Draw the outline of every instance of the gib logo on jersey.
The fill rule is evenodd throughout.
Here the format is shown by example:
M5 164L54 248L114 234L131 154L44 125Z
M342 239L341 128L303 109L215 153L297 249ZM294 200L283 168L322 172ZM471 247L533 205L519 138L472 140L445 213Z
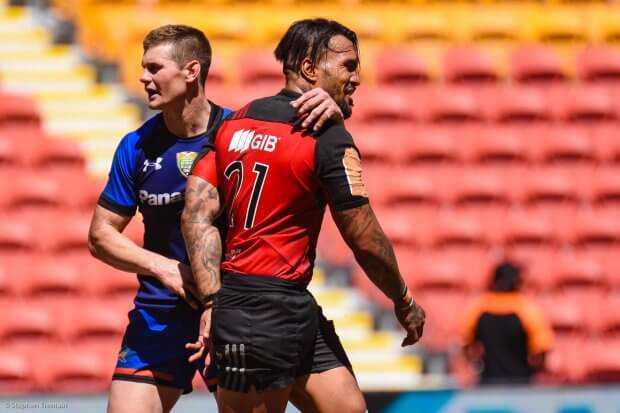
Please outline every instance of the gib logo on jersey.
M264 134L259 134L252 130L239 130L234 133L228 149L230 151L239 152L243 152L249 149L260 150L272 152L276 149L276 145L280 138L276 136Z

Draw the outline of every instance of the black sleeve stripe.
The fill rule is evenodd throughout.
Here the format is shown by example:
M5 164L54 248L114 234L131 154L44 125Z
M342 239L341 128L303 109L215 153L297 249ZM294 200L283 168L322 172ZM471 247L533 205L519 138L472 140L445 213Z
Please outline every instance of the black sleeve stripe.
M123 216L129 217L133 217L136 212L136 207L129 207L120 205L114 202L108 198L103 194L101 194L98 200L97 204L101 206L106 209Z
M352 148L357 151L355 145L351 136L342 125L333 125L318 136L315 148L315 175L320 182L327 200L333 210L340 210L352 208L366 204L368 200L367 194L353 191L346 169L344 162L346 152Z

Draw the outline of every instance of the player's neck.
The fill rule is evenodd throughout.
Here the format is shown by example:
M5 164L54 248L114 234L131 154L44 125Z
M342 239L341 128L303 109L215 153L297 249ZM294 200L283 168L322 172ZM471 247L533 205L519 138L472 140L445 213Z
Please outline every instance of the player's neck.
M287 79L285 87L288 90L302 94L316 87L316 86L311 84L302 78L296 76L292 76Z
M188 101L182 101L177 103L173 103L169 109L162 111L163 118L166 126L169 131L176 136L183 138L196 136L206 132L210 116L211 106L206 97L202 93Z

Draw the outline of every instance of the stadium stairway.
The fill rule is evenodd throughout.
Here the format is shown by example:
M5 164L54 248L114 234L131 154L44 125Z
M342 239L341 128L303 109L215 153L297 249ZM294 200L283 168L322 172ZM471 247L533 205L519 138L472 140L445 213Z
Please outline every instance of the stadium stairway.
M124 94L117 86L96 84L96 71L89 65L83 63L79 49L69 46L52 45L51 33L37 21L35 14L27 8L5 7L0 10L0 87L2 91L22 94L34 97L42 117L45 130L54 135L66 136L76 140L86 153L88 161L88 170L95 175L102 176L107 173L112 154L117 142L127 131L137 127L140 121L139 109L132 105L126 104Z

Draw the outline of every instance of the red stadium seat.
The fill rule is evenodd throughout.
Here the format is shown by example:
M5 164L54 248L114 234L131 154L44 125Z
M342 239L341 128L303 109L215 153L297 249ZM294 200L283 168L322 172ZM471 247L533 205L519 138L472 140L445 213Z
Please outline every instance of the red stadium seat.
M595 156L591 138L583 129L572 127L560 127L548 129L546 132L541 133L538 139L536 139L530 144L535 161L546 163L564 163L568 162L573 163L577 162L581 163L594 161Z
M550 202L542 202L538 204L534 203L532 207L525 209L526 213L543 219L550 223L553 229L554 239L558 246L563 247L567 247L573 242L574 226L580 211L581 203L576 204L571 202L565 203L552 201Z
M501 175L496 174L494 169L490 168L466 168L461 170L456 170L452 180L450 196L451 200L456 206L469 207L495 206L500 205L506 206L510 203L509 195L506 184Z
M44 168L47 170L54 168L62 168L69 169L75 173L86 173L85 169L86 161L84 154L77 142L64 138L52 138L41 140L33 154L31 160L33 166Z
M34 100L24 95L11 94L4 92L0 92L0 127L27 126L38 127L41 122L39 111Z
M374 187L382 186L384 190L383 200L390 205L397 205L401 204L412 205L428 205L435 206L439 205L442 200L441 182L437 171L431 168L422 168L409 167L405 168L391 169L392 177L397 176L399 179L386 179L388 175L382 175L372 180ZM371 190L371 199L375 199Z
M244 84L248 84L256 85L261 83L280 88L284 86L284 77L281 66L273 57L273 53L269 50L260 50L249 50L245 51L240 54L238 67L241 81Z
M579 336L584 338L589 333L588 328L588 322L587 309L578 302L576 302L569 296L564 296L556 294L548 299L541 302L542 305L555 333L562 338Z
M607 287L603 268L600 262L591 256L581 253L576 253L572 254L560 254L553 260L549 275L552 288L565 290L570 289L578 289L582 290L587 288L602 289Z
M46 251L61 252L65 253L70 252L77 252L86 253L88 250L88 235L92 212L86 212L80 213L60 213L52 214L45 217L37 217L38 221L39 237L37 241L41 250Z
M389 164L398 157L391 149L388 143L392 143L398 142L398 146L402 142L407 140L410 134L410 128L398 125L394 127L388 127L388 125L354 124L347 128L353 137L362 157L364 166L371 164Z
M420 246L425 244L427 234L420 231L419 228L420 223L415 221L407 210L393 209L387 210L377 210L376 213L379 218L380 225L394 246Z
M566 338L562 337L556 337L553 348L546 359L546 374L553 383L566 384L582 383L586 372L586 363L583 356L588 340L588 339L570 337Z
M33 227L28 223L19 219L19 217L12 214L5 214L0 221L0 254L6 254L18 251L31 251L34 249L35 237L35 232Z
M37 381L40 390L49 392L74 394L79 393L101 393L107 389L111 381L111 367L97 354L83 352L70 348L50 346L36 356L37 370ZM48 356L53 353L53 357Z
M0 255L0 299L10 296L13 292L12 280L14 279L14 274L12 270L14 266L13 266L5 259Z
M416 105L411 105L410 95L399 88L387 88L375 89L357 90L353 96L354 106L352 120L367 123L379 123L410 122L420 120L421 115L416 113Z
M482 121L482 113L479 100L472 92L459 88L446 88L444 89L437 89L430 94L427 101L428 109L428 119L431 123L442 124L450 124L459 125Z
M21 167L22 159L22 149L19 141L14 139L4 139L0 131L0 168L12 167L17 168Z
M48 175L32 172L27 173L22 173L6 183L12 193L11 200L12 204L11 207L16 208L55 207L61 206L62 202L62 198L61 194L63 193L62 183Z
M587 212L577 215L576 219L573 225L572 241L574 245L585 248L599 249L614 245L620 242L620 217L614 213L604 213L595 210L591 212Z
M461 214L457 215L448 212L440 215L434 224L433 247L446 250L455 249L461 249L484 250L488 248L488 239L481 222L479 218L473 214Z
M506 248L512 250L524 247L535 247L539 246L550 245L554 243L554 231L552 222L539 215L528 214L522 212L520 213L512 213L507 216L503 226L500 230L501 241Z
M403 254L398 254L399 264L403 276L408 285L415 291L415 295L433 292L468 291L480 291L486 287L491 267L489 257L486 253L462 251L448 252L426 252Z
M605 270L607 281L606 281L614 291L620 291L620 262L617 258L620 250L615 244L609 248L596 251L593 254L599 261Z
M413 254L400 258L402 267L402 271L408 284L416 294L423 291L448 290L464 290L465 286L463 280L463 266L456 262L451 260L442 259L442 255L424 253L417 256Z
M551 118L551 114L545 96L542 92L531 88L510 87L498 89L496 92L488 93L485 106L485 116L492 121L503 124L513 124L521 126L549 122Z
M610 125L610 126L593 130L593 142L598 160L602 162L610 162L620 163L620 139L618 139L617 125Z
M406 46L394 46L384 48L376 55L376 62L377 78L379 82L385 85L390 85L402 87L414 87L422 85L427 85L431 80L431 75L429 71L428 64L416 55L413 48Z
M89 282L85 287L90 294L103 298L109 298L120 297L132 300L138 288L138 282L135 274L118 270L89 256L82 257L74 257L90 275Z
M394 247L402 249L422 248L428 245L432 239L433 223L436 219L437 215L437 210L433 207L428 207L420 206L413 208L407 204L401 207L377 208L374 211L384 231L394 244Z
M579 87L573 88L560 89L549 95L551 100L550 104L554 109L555 116L558 120L575 124L591 124L615 121L617 118L616 107L609 91L598 87Z
M99 342L106 341L119 344L127 323L127 317L124 311L117 311L109 306L108 303L102 300L81 300L67 303L59 308L60 316L59 333L67 343L73 343L82 345L86 342ZM80 308L77 313L74 308Z
M57 333L56 324L51 310L45 306L31 302L29 303L12 303L8 304L3 308L2 315L2 319L0 323L0 333L4 344L18 344L24 347L31 347L57 338Z
M441 164L452 163L457 162L459 157L456 132L453 128L440 127L421 127L409 130L408 136L400 141L399 157L406 163L410 165Z
M553 48L541 45L524 45L517 48L512 52L511 59L511 74L513 79L518 83L542 86L552 85L552 84L565 81L567 77L560 57Z
M64 208L76 212L80 211L87 212L91 214L94 209L105 184L105 180L86 174L84 170L78 174L76 170L60 168L49 172L50 176L64 184L66 197L62 200Z
M495 84L499 79L499 73L493 58L482 49L470 46L456 46L449 49L445 52L443 64L443 76L449 82L461 85L479 86L487 84Z
M617 351L620 341L618 338L611 340L607 340L596 343L590 343L581 351L585 356L585 381L589 383L617 383L620 379L620 356Z
M620 54L615 48L605 45L597 45L585 48L578 55L576 59L576 68L578 77L583 81L594 84L612 85L615 86L620 85Z
M600 336L607 338L620 338L620 297L616 294L607 296L604 300L600 302L596 309L596 313L598 314L598 327L597 331Z
M588 198L595 206L606 207L604 206L617 207L620 205L620 168L615 166L613 167L600 167L590 175L583 178L584 182L583 186L588 189Z
M22 295L32 297L43 298L48 297L52 298L57 297L61 298L75 296L82 292L84 275L84 270L65 257L38 255L30 262L23 261L18 267L20 276L14 283L18 292Z
M520 197L523 203L530 206L539 206L551 204L573 204L578 201L579 195L577 188L575 186L574 178L568 170L560 168L538 168L532 170L523 177Z
M470 139L467 139L465 147L466 157L470 162L481 164L509 164L523 163L527 162L529 155L529 143L523 138L521 130L516 127L492 127L484 130L480 133L472 135Z
M0 348L0 394L6 395L10 394L15 395L25 395L34 391L36 386L34 373L35 367L29 352L23 352L17 347L13 348Z
M390 182L388 178L393 175L395 169L391 167L386 163L369 163L363 170L363 180L372 203L381 204L387 203L391 194L391 188L385 182ZM362 153L362 159L364 159L364 155Z

